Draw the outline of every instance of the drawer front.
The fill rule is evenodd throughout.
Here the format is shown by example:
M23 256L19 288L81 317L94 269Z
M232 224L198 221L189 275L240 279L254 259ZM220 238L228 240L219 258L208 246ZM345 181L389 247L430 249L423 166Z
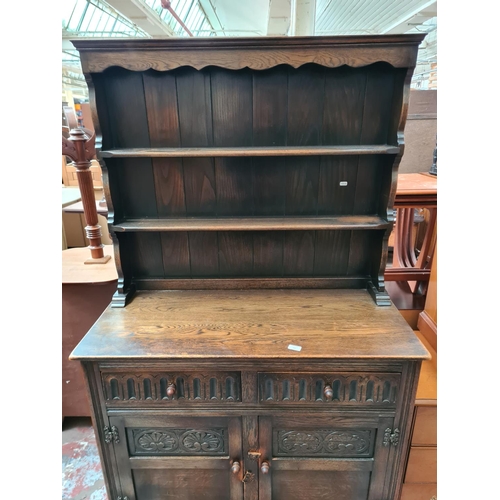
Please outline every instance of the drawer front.
M331 373L327 374L321 373L259 373L258 379L259 391L259 402L263 404L284 403L300 404L311 403L325 403L333 405L374 405L386 407L395 407L397 401L400 378L400 373L382 373L372 374L351 372L349 373Z
M109 371L111 372L101 372L104 396L107 406L132 406L136 404L174 404L221 403L241 402L241 372L151 372L146 373Z
M437 446L437 407L419 406L416 411L415 423L412 438L412 445L421 446Z
M408 462L405 479L404 483L437 483L437 448L433 447L426 448L416 447L411 447Z

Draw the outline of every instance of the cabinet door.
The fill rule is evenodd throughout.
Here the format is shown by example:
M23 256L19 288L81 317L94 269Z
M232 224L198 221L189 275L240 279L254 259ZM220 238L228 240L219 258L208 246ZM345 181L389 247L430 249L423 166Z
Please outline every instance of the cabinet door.
M366 417L334 417L323 414L314 413L307 415L260 417L259 422L260 463L259 484L259 500L382 500L390 446L384 443L384 434L393 424L393 418Z
M110 425L116 427L119 442L113 443L120 477L122 497L128 500L243 500L241 418L146 416L121 416L110 418Z

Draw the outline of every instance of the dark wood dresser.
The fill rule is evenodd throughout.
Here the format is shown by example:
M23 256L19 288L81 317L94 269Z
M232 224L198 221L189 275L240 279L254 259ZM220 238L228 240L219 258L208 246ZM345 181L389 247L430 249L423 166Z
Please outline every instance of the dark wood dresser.
M384 279L398 168L403 152L409 85L422 35L398 36L232 39L75 41L91 91L93 112L119 283L113 301L70 356L83 364L110 500L397 500L400 495L420 365L431 356L388 298Z

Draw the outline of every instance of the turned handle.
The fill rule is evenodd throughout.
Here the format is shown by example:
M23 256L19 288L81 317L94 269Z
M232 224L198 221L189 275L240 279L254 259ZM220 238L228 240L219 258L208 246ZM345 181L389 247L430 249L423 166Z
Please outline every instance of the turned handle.
M333 391L331 386L330 385L326 385L324 389L324 395L327 401L331 401L333 397Z
M231 472L234 474L238 474L241 468L239 461L233 461L232 465L231 466Z
M269 472L270 466L269 462L267 461L263 461L261 465L260 469L262 473L262 474L266 474Z
M166 393L169 398L173 397L175 395L176 391L176 387L174 383L171 383L167 388Z

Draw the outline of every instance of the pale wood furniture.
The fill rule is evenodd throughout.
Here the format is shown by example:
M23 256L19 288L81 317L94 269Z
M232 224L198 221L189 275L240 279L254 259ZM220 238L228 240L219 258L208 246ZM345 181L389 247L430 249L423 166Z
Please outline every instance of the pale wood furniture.
M411 442L406 465L401 500L430 500L437 497L437 352L420 331L415 332L432 356L431 360L423 361L416 396L416 403L412 420Z
M80 190L76 187L64 187L63 185L62 190L62 250L66 249L74 243L74 226L65 214L64 209L68 206L72 205L77 202L81 199Z
M66 249L62 253L62 416L90 416L90 409L82 371L78 365L68 359L71 352L110 303L117 284L117 278L116 267L112 258L112 246L105 246L104 251L105 255L109 255L111 259L106 265L98 266L88 266L83 263L88 257L88 248L78 248Z
M102 168L118 275L117 291L111 304L70 356L83 364L108 492L112 500L321 500L334 494L337 500L397 500L401 491L420 366L430 355L388 298L384 279L398 166L404 150L403 131L407 112L409 85L422 35L396 36L233 39L227 38L198 39L75 41L91 91L94 122Z
M424 310L419 314L418 323L418 327L434 350L437 350L437 268L437 244L434 255L434 262L430 272L429 285Z

